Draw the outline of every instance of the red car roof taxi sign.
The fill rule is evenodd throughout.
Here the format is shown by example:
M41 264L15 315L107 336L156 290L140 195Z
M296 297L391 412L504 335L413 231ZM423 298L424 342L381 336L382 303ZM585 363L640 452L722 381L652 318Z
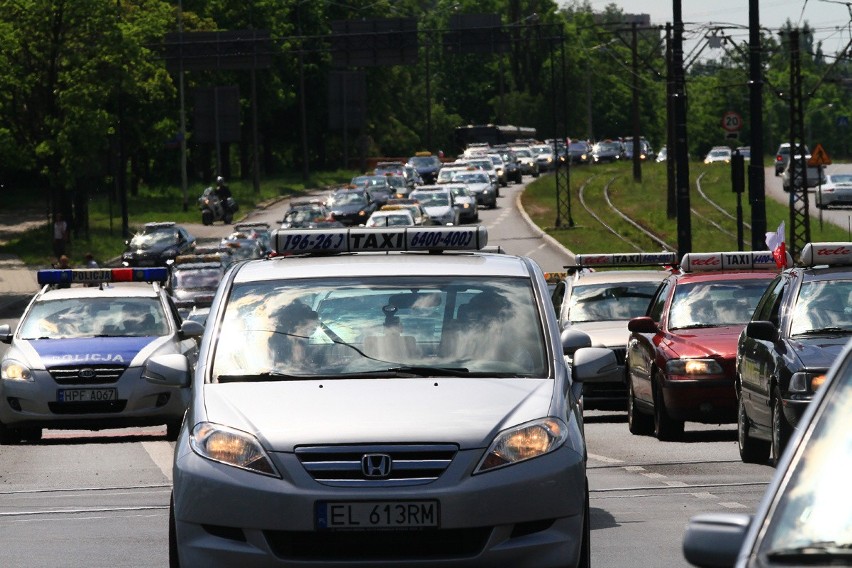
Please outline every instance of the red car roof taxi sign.
M734 251L726 252L686 253L681 262L681 269L685 272L700 272L734 270L778 270L777 266L771 251ZM793 260L788 253L786 266L791 266Z
M819 242L806 244L801 253L800 258L800 264L805 267L811 267L819 265L852 265L852 242Z

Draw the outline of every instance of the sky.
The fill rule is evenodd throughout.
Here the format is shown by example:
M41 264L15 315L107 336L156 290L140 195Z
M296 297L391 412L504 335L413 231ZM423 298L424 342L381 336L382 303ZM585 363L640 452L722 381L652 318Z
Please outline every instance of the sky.
M759 5L760 22L762 27L777 30L781 28L788 19L795 25L808 24L815 32L815 39L823 42L825 54L839 53L850 40L852 13L845 0L760 0ZM685 30L699 37L701 25L712 24L743 26L741 30L736 29L726 30L727 34L738 42L748 40L749 0L681 0L682 18L685 24ZM616 4L624 13L650 15L652 24L664 25L673 21L673 0L588 0L594 10L603 10L608 4ZM713 57L712 51L701 55Z

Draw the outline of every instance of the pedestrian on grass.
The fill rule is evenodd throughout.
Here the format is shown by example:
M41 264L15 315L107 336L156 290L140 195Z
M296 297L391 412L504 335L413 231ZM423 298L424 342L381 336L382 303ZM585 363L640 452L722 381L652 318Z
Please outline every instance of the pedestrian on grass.
M66 247L69 237L68 226L61 213L56 213L53 225L53 249L54 255L57 259L66 254Z

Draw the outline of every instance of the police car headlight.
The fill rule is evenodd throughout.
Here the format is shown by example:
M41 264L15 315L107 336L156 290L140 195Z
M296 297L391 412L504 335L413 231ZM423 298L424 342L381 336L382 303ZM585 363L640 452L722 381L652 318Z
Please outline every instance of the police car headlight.
M196 425L191 432L189 440L191 448L201 457L252 472L275 477L281 477L257 439L253 436L245 432L217 424L207 422L203 422Z
M0 378L10 380L33 381L32 371L24 364L14 359L6 359L0 367Z
M495 438L475 472L479 473L514 464L544 455L553 451L562 446L568 437L568 426L562 421L555 418L544 418L502 432Z
M723 370L717 361L710 359L675 359L667 362L666 367L668 375L711 375L722 374Z
M826 373L802 372L798 372L793 374L790 380L789 387L790 393L805 394L815 392L826 380Z

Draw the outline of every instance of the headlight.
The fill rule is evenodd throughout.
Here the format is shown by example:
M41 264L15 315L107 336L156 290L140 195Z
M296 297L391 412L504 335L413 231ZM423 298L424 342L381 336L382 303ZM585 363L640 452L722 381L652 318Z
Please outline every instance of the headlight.
M176 247L169 247L163 251L163 256L169 257L173 257L177 256L178 251Z
M714 375L724 373L718 362L712 359L675 359L667 362L666 367L668 375Z
M514 464L544 455L557 449L563 445L568 436L568 426L562 421L555 418L545 418L501 432L495 439L474 473L479 473Z
M805 394L815 392L826 380L826 373L804 372L798 372L792 375L789 386L790 393Z
M366 216L366 211L364 210L360 210L358 213L359 216Z
M2 366L0 366L0 378L10 380L32 381L33 379L31 370L25 364L13 359L7 359L2 362Z
M281 478L276 469L256 438L248 433L220 425L207 422L201 422L194 427L189 439L191 448L201 457L253 472Z

